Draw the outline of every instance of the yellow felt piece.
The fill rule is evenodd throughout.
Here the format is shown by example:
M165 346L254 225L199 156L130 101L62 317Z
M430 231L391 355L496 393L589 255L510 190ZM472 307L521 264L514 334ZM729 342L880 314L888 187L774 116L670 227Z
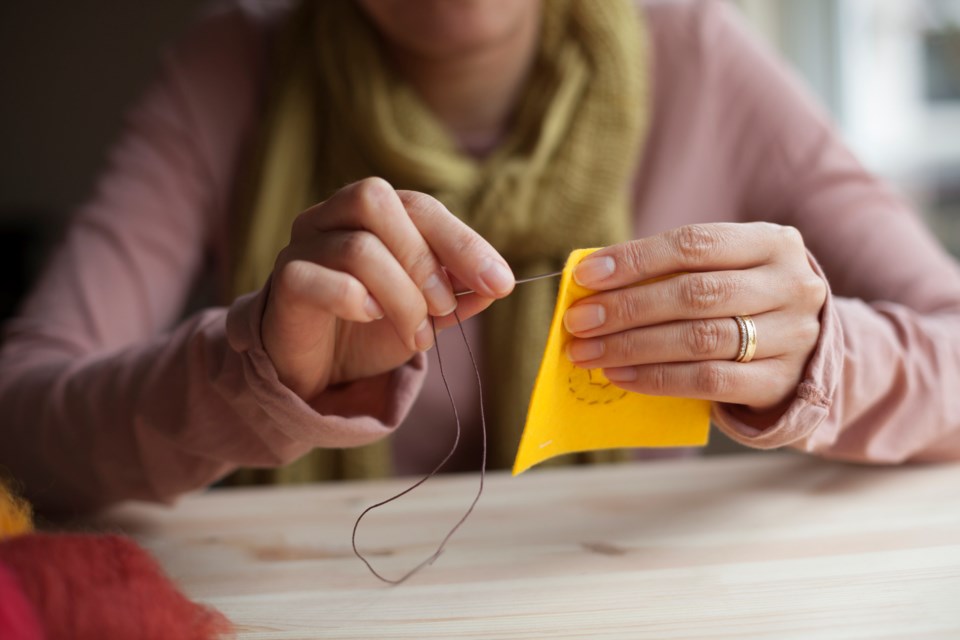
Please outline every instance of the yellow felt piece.
M649 447L699 446L706 445L709 431L710 402L692 399L650 396L624 391L607 380L600 369L587 370L574 366L565 354L566 343L572 338L563 325L563 315L572 303L594 293L578 285L572 278L572 269L583 259L597 249L581 249L570 254L562 275L558 297L543 358L533 391L524 430L513 468L514 476L554 456L570 453L614 448Z

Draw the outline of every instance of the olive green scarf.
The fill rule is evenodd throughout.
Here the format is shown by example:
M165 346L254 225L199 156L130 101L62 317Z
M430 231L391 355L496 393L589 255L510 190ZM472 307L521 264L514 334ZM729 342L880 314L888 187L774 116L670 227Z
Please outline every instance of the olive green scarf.
M609 245L629 238L628 185L646 128L649 108L646 34L635 6L627 0L544 0L541 30L536 58L503 142L482 161L467 156L407 83L393 73L381 55L377 34L353 0L307 1L280 34L260 149L242 203L249 210L236 244L235 293L255 290L268 278L279 250L287 243L292 220L301 211L350 182L368 176L382 176L395 187L431 193L494 245L512 266L517 278L559 269L572 248ZM556 294L556 280L526 284L482 314L487 411L491 432L491 464L496 467L509 467L516 450L532 386L542 354ZM389 474L389 449L382 443L353 450L318 450L284 469L248 473L246 480L287 482ZM618 459L620 454L592 454L591 460Z

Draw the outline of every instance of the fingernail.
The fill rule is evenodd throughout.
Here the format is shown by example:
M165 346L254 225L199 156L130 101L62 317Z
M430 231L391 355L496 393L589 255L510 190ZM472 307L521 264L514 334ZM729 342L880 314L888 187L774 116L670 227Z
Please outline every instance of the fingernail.
M613 274L615 269L615 262L612 257L606 256L599 257L588 257L576 266L573 273L575 281L582 286L589 288L601 282Z
M433 333L428 319L425 319L418 328L415 334L415 341L417 350L422 351L428 350L433 345Z
M372 296L368 295L363 306L365 313L373 320L378 320L384 318L384 312L382 308Z
M502 263L496 260L489 258L485 258L481 265L479 276L488 289L497 296L505 295L511 291L515 283L514 277L511 271Z
M596 359L602 356L605 350L604 343L600 340L576 340L569 342L566 348L568 358L574 362L582 362Z
M435 310L437 315L447 315L457 308L457 300L453 294L440 277L435 272L426 281L422 289L422 291L429 305Z
M626 367L605 368L603 372L607 379L613 382L631 382L637 380L637 371L636 367Z
M605 307L595 304L583 304L568 309L564 316L564 324L569 332L574 333L591 330L604 324L605 320Z

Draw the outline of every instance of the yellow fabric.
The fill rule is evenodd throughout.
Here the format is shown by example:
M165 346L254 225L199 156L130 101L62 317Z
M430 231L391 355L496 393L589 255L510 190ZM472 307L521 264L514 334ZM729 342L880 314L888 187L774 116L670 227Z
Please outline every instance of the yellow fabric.
M629 238L628 186L648 122L647 42L641 15L627 1L545 0L537 55L504 139L492 155L481 160L466 155L414 91L393 73L381 56L377 35L354 0L316 0L304 3L280 37L272 91L264 121L263 138L244 200L250 209L236 244L234 290L237 295L260 287L271 272L277 252L287 243L292 220L299 212L348 183L369 176L381 176L397 187L431 193L493 244L522 277L560 268L571 249L582 244L607 245ZM546 337L556 284L545 282L527 285L483 314L488 413L492 432L492 466L509 467L516 450L527 402ZM258 471L259 479L321 479L355 470L362 475L390 473L382 443L372 449L315 452L284 472Z
M33 528L32 519L32 511L29 504L13 494L1 480L0 482L0 540L5 538L30 532Z
M707 401L681 398L657 397L627 392L611 384L599 369L587 370L574 366L565 355L565 348L571 337L564 327L563 316L572 303L594 293L577 284L572 277L572 269L596 248L572 252L564 269L547 344L531 399L524 430L513 468L514 475L555 456L569 453L629 447L701 446L707 444L711 404Z

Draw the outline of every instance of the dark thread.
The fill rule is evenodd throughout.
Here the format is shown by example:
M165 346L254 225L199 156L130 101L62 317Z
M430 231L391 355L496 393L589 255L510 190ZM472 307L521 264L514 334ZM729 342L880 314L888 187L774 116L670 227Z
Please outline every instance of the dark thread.
M432 564L442 553L448 541L472 513L483 491L487 458L487 432L483 404L480 371L458 314L455 309L454 314L464 343L475 371L480 399L480 411L482 438L482 452L479 485L477 493L466 512L444 537L434 553L399 578L395 579L385 577L376 570L358 548L356 542L357 533L361 520L372 510L396 500L417 488L440 471L457 450L462 432L460 417L454 398L444 372L435 323L435 319L431 317L431 322L437 353L439 368L442 380L453 410L456 424L456 435L451 449L439 464L425 476L408 488L387 499L367 507L358 517L354 525L351 540L354 553L367 567L373 575L382 581L394 585L399 585L428 565Z

